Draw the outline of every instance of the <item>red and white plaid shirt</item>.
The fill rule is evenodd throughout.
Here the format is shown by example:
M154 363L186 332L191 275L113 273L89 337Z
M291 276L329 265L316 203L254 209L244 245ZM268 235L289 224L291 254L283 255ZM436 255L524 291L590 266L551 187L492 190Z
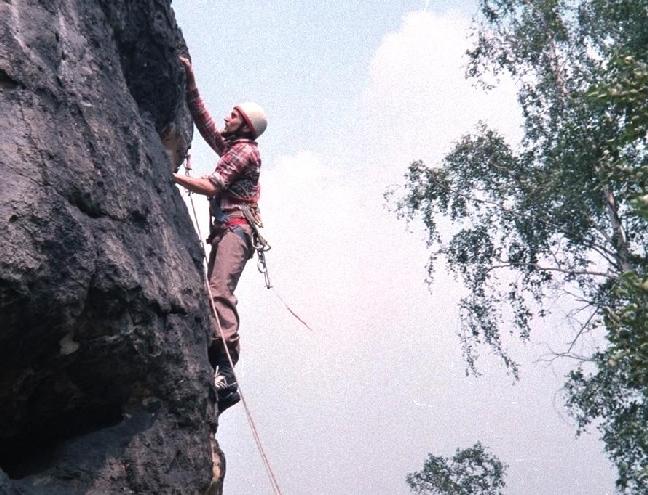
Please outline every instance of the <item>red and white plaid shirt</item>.
M236 212L239 206L243 204L256 208L260 197L260 190L259 181L261 161L257 143L250 139L239 138L227 139L219 132L212 118L206 109L197 89L188 91L187 102L194 121L201 135L210 146L220 157L213 173L207 176L219 190L218 197L221 211L226 214Z

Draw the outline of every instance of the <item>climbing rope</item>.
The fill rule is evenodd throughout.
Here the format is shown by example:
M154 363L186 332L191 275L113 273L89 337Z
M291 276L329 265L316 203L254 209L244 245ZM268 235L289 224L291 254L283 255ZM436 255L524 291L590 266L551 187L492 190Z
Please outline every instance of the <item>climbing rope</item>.
M217 328L221 337L232 372L238 386L239 393L246 415L246 417L250 427L258 450L269 478L270 483L276 495L282 495L282 493L268 457L262 443L260 435L249 406L242 391L240 383L234 371L234 363L228 348L225 343L225 339L214 303L208 280L206 278L206 285L211 308L214 316ZM204 275L208 276L204 265ZM203 247L203 257L206 258ZM197 217L194 219L197 221Z
M252 434L274 493L277 495L283 495L268 457L262 443L260 435L249 406L242 391L240 383L234 371L234 363L228 348L225 342L225 338L214 303L211 290L208 279L206 250L204 244L193 199L190 192L188 192L196 229L200 240L201 248L203 259L203 268L205 279L205 283L210 303L211 310L215 320L216 326L222 341L230 365L235 379L238 385L239 393ZM190 175L191 169L191 159L188 152L185 162L185 171L186 175Z
M274 287L269 287L267 288L272 289L275 295L281 302L287 310L291 314L305 327L309 330L312 331L314 330L294 311L281 296Z

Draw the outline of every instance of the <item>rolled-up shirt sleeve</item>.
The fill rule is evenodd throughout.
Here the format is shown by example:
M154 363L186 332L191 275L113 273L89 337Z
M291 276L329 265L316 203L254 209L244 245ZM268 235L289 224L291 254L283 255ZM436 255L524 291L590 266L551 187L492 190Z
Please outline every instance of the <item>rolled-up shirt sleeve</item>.
M187 93L186 99L193 119L199 132L203 138L208 144L218 155L222 155L226 148L224 140L215 123L206 108L197 89L194 88Z
M249 165L250 161L247 153L244 152L245 148L238 148L234 146L226 153L222 157L219 161L214 172L206 177L221 191L228 189L237 178L241 176Z

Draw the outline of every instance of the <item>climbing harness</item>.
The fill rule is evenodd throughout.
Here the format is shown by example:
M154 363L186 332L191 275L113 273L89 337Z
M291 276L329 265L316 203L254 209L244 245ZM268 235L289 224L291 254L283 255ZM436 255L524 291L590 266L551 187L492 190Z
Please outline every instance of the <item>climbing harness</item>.
M238 385L238 390L251 431L274 493L276 495L283 495L278 482L262 443L258 429L252 415L251 411L242 391L240 384L234 370L234 363L227 345L225 345L225 338L213 299L207 272L207 258L202 236L198 222L198 218L192 196L188 190L196 228L200 240L203 259L203 267L205 283L210 303L211 310L215 320L216 326L222 341L235 380ZM185 160L185 171L186 175L190 175L191 167L191 159L189 151Z

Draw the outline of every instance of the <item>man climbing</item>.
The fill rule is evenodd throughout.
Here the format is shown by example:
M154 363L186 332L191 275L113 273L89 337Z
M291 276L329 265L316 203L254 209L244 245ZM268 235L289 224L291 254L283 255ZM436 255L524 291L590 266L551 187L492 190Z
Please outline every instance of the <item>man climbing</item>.
M208 263L208 280L222 335L216 329L209 350L209 359L215 370L215 384L220 413L237 403L240 397L232 366L239 360L239 317L236 307L237 301L234 292L245 265L254 252L253 229L249 222L253 219L259 223L258 203L260 191L259 180L261 161L256 140L266 129L267 119L260 106L251 102L242 103L234 107L229 116L224 119L224 131L219 131L200 98L190 60L180 56L186 75L186 99L194 121L202 137L220 157L212 174L199 178L193 178L178 173L174 174L174 181L192 192L208 196L210 207L210 231L208 241L211 247ZM226 347L232 361L228 359Z

